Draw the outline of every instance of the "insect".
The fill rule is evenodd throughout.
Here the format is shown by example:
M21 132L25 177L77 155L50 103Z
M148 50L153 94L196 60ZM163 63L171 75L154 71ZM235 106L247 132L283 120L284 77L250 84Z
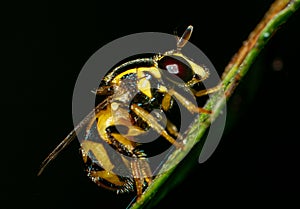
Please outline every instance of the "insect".
M101 81L99 86L95 93L98 99L94 108L66 137L48 156L43 162L38 175L42 173L46 166L72 141L76 138L79 132L83 134L80 149L87 174L97 185L120 193L136 191L138 199L153 179L153 171L147 160L148 154L143 148L139 140L151 130L161 137L162 141L178 149L184 149L184 145L181 140L182 136L178 130L178 124L174 123L169 117L162 117L163 113L167 115L176 108L175 100L191 114L199 113L210 114L211 112L192 103L184 93L189 88L194 96L199 97L218 91L219 86L197 91L193 87L209 77L209 71L184 55L181 50L187 43L193 31L193 26L188 26L182 36L177 38L177 49L154 55L128 60L112 68ZM180 83L175 78L180 79ZM125 175L120 175L121 171Z

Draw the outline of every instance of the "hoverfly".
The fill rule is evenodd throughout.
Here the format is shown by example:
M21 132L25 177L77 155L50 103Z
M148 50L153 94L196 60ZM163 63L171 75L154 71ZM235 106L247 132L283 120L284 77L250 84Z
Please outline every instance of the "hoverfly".
M185 88L192 89L193 96L200 97L218 91L219 86L197 91L193 87L209 77L209 71L205 68L197 64L183 54L181 50L187 43L193 31L193 26L188 26L182 36L177 38L177 48L162 54L156 54L146 57L137 58L126 61L112 68L101 81L99 87L95 92L99 99L94 108L48 156L43 162L38 175L40 175L48 164L72 141L77 137L76 133L83 132L83 139L80 145L80 149L86 169L87 175L99 186L121 193L135 191L139 199L145 189L153 180L151 168L147 160L148 153L142 149L138 139L151 129L169 144L174 145L176 149L182 149L185 145L179 140L174 139L182 137L178 131L177 125L167 118L163 119L166 123L165 127L159 122L160 112L166 113L172 110L175 98L190 114L199 113L210 114L209 110L199 107L191 102L179 90ZM121 157L106 151L109 147L122 155ZM178 84L173 78L174 75L184 82L184 84ZM125 171L129 174L121 177L118 173L119 170ZM149 113L155 109L159 110L158 114L154 115ZM123 156L129 157L133 160L127 161ZM133 99L128 100L134 95Z

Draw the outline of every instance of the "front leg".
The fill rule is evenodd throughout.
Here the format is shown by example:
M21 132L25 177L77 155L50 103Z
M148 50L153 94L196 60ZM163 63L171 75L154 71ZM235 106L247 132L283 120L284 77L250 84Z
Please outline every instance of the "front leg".
M202 113L209 114L212 112L209 110L207 110L203 108L197 106L183 96L173 89L170 89L166 94L164 98L163 99L163 108L167 108L166 110L164 109L166 111L171 106L169 105L171 102L171 97L174 96L189 112L194 113Z
M157 119L147 112L147 111L135 104L132 104L130 108L131 108L132 111L144 121L158 133L171 143L178 148L183 148L183 145L177 142L174 138L170 136L164 128L164 127L160 125L157 121Z
M222 87L223 86L219 84L219 85L216 86L208 89L201 90L197 92L196 92L193 94L197 97L200 97L206 95L219 91Z

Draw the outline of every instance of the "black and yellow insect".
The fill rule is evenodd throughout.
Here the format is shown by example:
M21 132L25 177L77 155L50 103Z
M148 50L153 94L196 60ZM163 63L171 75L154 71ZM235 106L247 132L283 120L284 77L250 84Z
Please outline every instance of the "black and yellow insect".
M191 114L202 113L207 114L211 112L192 103L186 95L182 93L187 88L193 92L193 96L199 97L218 91L218 86L212 88L197 91L193 87L209 77L209 73L207 69L195 63L189 58L182 54L181 50L187 43L192 33L193 27L189 26L183 34L181 38L177 38L177 49L160 54L155 54L148 57L137 58L123 62L109 71L100 83L99 87L96 91L97 101L95 108L47 157L42 164L39 175L43 172L44 168L76 137L76 133L83 132L83 140L81 140L80 148L86 168L87 174L94 182L100 186L120 193L136 191L138 199L152 180L152 169L147 160L149 152L144 150L138 139L146 135L150 129L155 132L163 139L163 143L168 143L178 149L184 148L178 128L178 124L169 118L160 118L161 113L167 114L173 111L175 100ZM111 148L120 155L109 152L107 148ZM160 110L155 114L150 114L154 110ZM120 171L127 174L123 176L119 175ZM175 77L179 78L183 82L178 82ZM124 156L128 157L132 160L127 160Z

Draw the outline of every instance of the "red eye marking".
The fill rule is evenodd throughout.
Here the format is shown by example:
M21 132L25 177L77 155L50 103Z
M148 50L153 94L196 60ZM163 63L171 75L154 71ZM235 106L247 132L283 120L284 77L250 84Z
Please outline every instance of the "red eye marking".
M194 73L193 71L189 65L183 58L179 57L173 58L175 57L168 56L166 56L164 57L158 61L158 67L162 70L164 70L170 73L171 74L176 75L185 82L187 82L193 78Z

